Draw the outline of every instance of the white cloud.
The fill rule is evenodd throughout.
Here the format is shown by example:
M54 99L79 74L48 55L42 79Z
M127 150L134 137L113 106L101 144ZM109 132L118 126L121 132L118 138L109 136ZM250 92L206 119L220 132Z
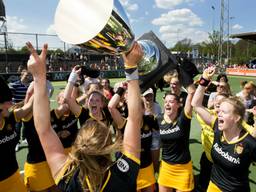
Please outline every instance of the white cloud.
M204 0L155 0L156 7L164 9L172 9L179 5L183 3L186 3L191 6L194 5L199 2L204 2Z
M185 24L191 26L200 26L204 23L203 22L197 15L193 13L190 9L185 8L183 9L179 9L170 11L166 14L163 14L158 18L155 19L151 22L155 25L168 25Z
M152 23L155 25L160 26L159 31L161 35L161 40L167 44L167 46L173 46L176 42L181 40L185 38L187 38L191 39L193 43L196 43L201 42L207 39L208 37L208 33L203 31L197 28L203 25L203 21L195 14L189 9L176 9L178 10L173 10L161 15L160 17L153 20Z
M244 27L238 24L236 24L232 26L232 29L237 30L239 30L243 28Z
M19 18L15 16L7 16L7 30L10 32L23 32L27 29L29 28L24 24L24 20Z
M46 33L47 34L54 34L55 36L56 32L54 26L54 24L52 24L47 28Z
M134 3L130 3L129 0L120 0L121 4L124 6L125 10L130 11L134 11L138 10L139 7L138 4Z
M178 5L184 2L182 1L184 0L155 0L156 6L159 8L168 9L173 8Z

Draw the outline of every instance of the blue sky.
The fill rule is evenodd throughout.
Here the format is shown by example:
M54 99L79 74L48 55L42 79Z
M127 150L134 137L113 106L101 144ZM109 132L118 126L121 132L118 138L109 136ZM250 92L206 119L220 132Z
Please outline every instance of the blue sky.
M150 30L154 31L157 35L167 47L171 47L179 40L186 38L190 38L195 43L206 40L208 36L208 32L211 32L213 28L219 31L221 0L120 0L125 9L130 20L131 25L134 32L137 37ZM59 0L3 0L6 9L7 21L7 28L9 32L19 32L55 34L53 23L55 10ZM231 33L251 32L256 31L255 18L256 0L248 0L244 1L240 0L230 0L229 4L230 24L230 29ZM10 35L9 37L15 44L26 42L23 40L24 36L14 37L14 35ZM56 37L55 42L58 41L58 45L54 43L53 38L40 38L40 42L43 41L52 41L52 47L62 45L62 44ZM26 36L27 41L35 38L32 36Z

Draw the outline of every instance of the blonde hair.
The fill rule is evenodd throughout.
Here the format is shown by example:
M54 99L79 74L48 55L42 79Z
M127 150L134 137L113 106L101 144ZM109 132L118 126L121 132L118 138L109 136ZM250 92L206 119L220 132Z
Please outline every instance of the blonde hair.
M165 74L163 78L165 82L170 83L172 79L173 78L177 78L178 80L178 72L176 70L172 70L174 71L169 72L166 74Z
M234 108L233 113L239 116L240 116L240 120L239 120L238 124L241 124L243 119L244 119L244 117L246 110L244 105L242 101L239 97L235 96L231 96L227 98L224 98L223 97L222 102L225 102L231 104L233 107Z
M110 168L113 163L111 158L111 154L121 150L122 146L120 137L117 138L115 142L112 141L111 132L107 126L101 122L94 120L87 120L85 124L82 126L72 147L71 153L69 154L70 162L66 176L73 172L79 166L79 178L84 188L90 188L94 191L98 191L101 187L106 171ZM90 183L85 182L87 177Z

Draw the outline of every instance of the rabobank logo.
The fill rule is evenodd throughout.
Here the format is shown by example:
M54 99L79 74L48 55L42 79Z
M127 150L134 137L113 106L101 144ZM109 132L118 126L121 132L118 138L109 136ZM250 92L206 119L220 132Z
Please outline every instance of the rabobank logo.
M119 170L123 172L127 172L129 169L129 165L126 160L125 160L121 158L117 160L117 166Z

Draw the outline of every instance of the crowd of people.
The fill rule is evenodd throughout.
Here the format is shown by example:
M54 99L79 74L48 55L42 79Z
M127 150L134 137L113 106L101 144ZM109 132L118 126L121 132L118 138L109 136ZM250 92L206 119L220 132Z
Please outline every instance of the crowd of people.
M125 191L129 192L138 191L144 192L199 191L215 192L220 191L250 191L249 182L249 166L256 161L256 130L255 126L256 108L256 85L251 81L241 83L241 91L234 96L229 85L228 77L224 74L218 74L217 80L213 79L215 72L215 67L211 66L204 69L202 76L197 80L185 85L180 78L180 74L176 71L169 72L163 78L169 85L168 91L164 95L164 102L162 109L156 98L155 87L149 88L144 93L140 93L138 70L137 66L143 54L139 45L135 43L133 49L127 54L123 56L126 80L118 83L112 88L109 79L82 74L82 67L76 64L69 76L65 89L58 94L56 99L58 106L52 110L49 99L52 95L53 90L49 85L46 74L47 70L47 44L43 46L42 51L39 55L29 41L27 45L31 55L27 63L27 69L20 74L22 79L8 86L1 78L0 83L2 91L0 95L0 151L3 155L0 159L0 192L51 191L67 191L71 192L88 191L92 192L103 191L114 192ZM189 145L190 131L197 128L191 126L191 120L195 116L201 126L201 139L204 151L201 156L199 180L195 182ZM24 169L24 176L20 174L15 152L20 140L27 140L28 151ZM22 134L19 134L22 127Z

